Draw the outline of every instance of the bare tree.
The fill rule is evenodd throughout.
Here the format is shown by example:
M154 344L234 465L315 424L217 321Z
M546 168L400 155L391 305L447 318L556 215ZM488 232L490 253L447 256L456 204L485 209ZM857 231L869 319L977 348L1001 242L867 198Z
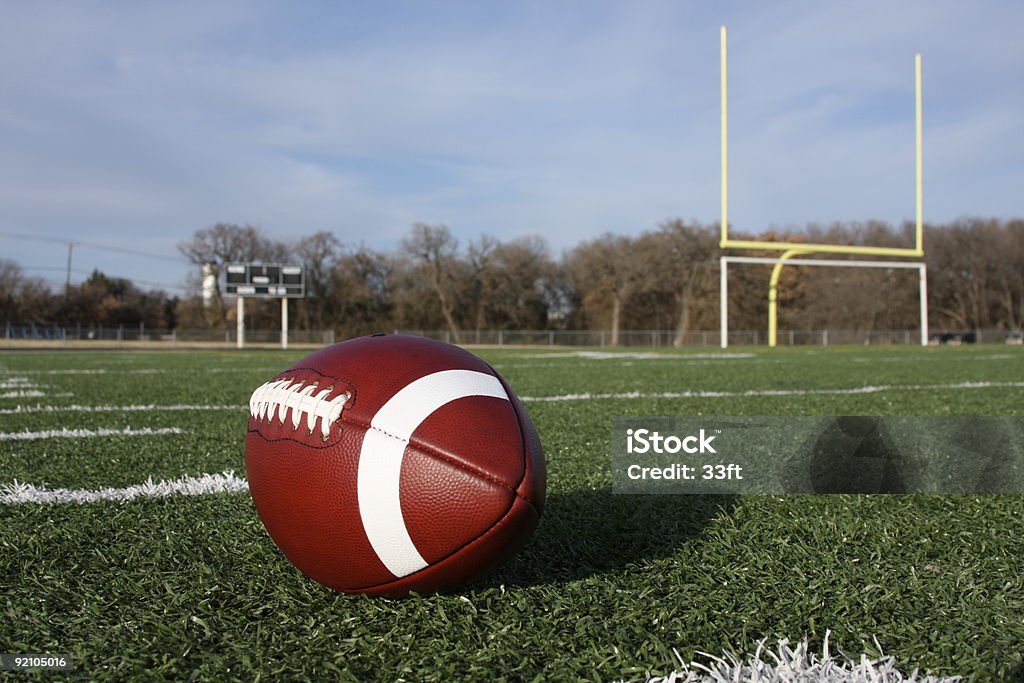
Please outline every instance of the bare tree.
M553 277L553 264L548 253L547 243L540 236L527 236L496 245L491 255L491 266L486 272L486 291L488 295L486 306L494 324L503 328L533 329L544 328L547 323L548 306L545 294L545 282Z
M287 260L288 248L281 243L265 237L259 228L249 225L241 226L225 223L218 223L210 227L197 230L191 240L179 243L178 250L192 263L200 267L209 264L216 279L216 283L214 295L216 304L210 324L215 325L222 324L226 318L226 309L220 287L220 276L226 264L233 262L271 262Z
M9 259L0 259L0 316L9 321L26 322L42 322L47 320L54 314L59 302L51 294L43 278L26 276L19 263Z
M584 307L608 314L608 324L612 345L619 345L623 308L639 282L642 271L641 266L634 257L634 243L631 238L607 233L600 237L580 244L568 254L569 267L573 278L581 292L581 303Z
M485 235L471 242L463 253L447 226L416 223L396 254L343 245L329 232L313 233L294 242L291 247L265 236L257 227L221 223L198 231L178 248L196 266L209 263L219 275L226 263L300 260L306 264L309 299L296 304L298 325L333 328L345 336L398 327L427 330L448 329L454 341L465 341L465 329L609 328L612 343L620 343L623 329L675 329L675 344L682 344L691 328L708 329L717 322L717 229L675 219L633 238L608 234L579 244L553 262L543 238L526 237L503 242ZM930 318L935 329L1020 328L1024 323L1024 219L963 218L947 225L926 225ZM0 259L0 316L13 322L118 324L142 321L147 325L222 324L228 313L218 286L214 310L206 311L196 296L179 301L159 291L142 291L126 280L95 273L83 285L56 293L39 278L27 277L17 263ZM779 326L860 330L907 329L917 324L915 274L908 271L785 268L779 284ZM794 243L808 242L909 246L914 224L892 225L869 221L808 226L805 230L774 230L744 237ZM736 328L759 329L766 323L769 265L730 269L730 317ZM254 323L274 325L278 309L271 300L250 308Z
M675 305L675 333L673 341L674 346L682 346L691 327L695 300L703 296L703 303L709 304L710 286L717 272L713 259L718 253L717 237L712 226L706 228L695 222L688 224L679 219L673 219L662 224L658 232L643 234L638 241L638 249L645 264L644 273L644 288L658 292L662 298L672 300Z
M295 257L305 265L306 298L299 303L300 322L305 324L307 328L324 329L338 309L333 297L337 275L336 271L340 255L341 244L332 233L321 231L296 241L292 248Z
M374 251L364 246L359 246L342 255L335 269L335 283L332 297L337 317L334 322L334 328L340 328L348 337L380 331L391 322L393 305L392 278L396 260L389 255Z
M481 329L487 324L488 308L497 291L498 286L496 280L495 273L494 252L499 243L496 239L488 235L482 235L476 240L470 242L468 250L468 260L471 276L471 294L474 310L474 328L477 342L479 342Z
M440 305L442 315L455 343L461 343L461 336L454 315L457 284L454 272L458 258L457 254L458 242L451 234L447 226L442 224L432 225L418 222L413 225L411 233L402 243L403 249L406 253L423 267Z

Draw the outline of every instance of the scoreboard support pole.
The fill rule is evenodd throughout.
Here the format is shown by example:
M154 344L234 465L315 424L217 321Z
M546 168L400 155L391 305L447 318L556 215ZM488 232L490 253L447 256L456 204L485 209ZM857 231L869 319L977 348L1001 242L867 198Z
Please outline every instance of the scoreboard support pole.
M236 302L236 329L237 349L243 349L245 344L244 299L242 296L238 296Z
M288 299L285 297L281 297L281 349L288 349Z

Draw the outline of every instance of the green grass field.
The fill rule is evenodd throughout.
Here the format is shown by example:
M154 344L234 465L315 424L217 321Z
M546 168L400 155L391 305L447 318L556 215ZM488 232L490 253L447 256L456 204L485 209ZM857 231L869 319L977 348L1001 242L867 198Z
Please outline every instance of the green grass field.
M540 526L525 550L498 573L455 594L395 601L337 594L305 578L280 554L264 531L245 491L79 504L0 503L0 653L71 652L85 678L339 680L631 680L669 673L701 652L751 654L761 638L821 641L829 629L834 651L877 653L875 641L903 667L982 680L1019 680L1024 674L1024 496L619 496L611 493L610 419L630 415L1019 415L1024 404L1024 350L994 347L730 349L730 353L658 352L582 353L559 349L478 349L525 399L547 454L549 500ZM0 433L25 437L0 439L0 484L10 496L14 480L40 488L92 491L232 471L244 478L243 440L250 392L305 352L28 352L0 354ZM59 430L113 430L104 437ZM761 390L787 390L779 396L757 395Z

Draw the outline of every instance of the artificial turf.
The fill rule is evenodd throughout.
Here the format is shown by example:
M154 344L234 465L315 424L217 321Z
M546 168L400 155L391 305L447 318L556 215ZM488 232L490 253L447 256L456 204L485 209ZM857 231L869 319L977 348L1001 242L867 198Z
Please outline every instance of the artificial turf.
M752 652L761 638L821 641L829 629L833 646L855 654L880 648L906 666L979 680L1011 680L1024 672L1024 496L622 496L611 493L610 419L633 415L1019 415L1024 395L1024 350L984 345L971 348L840 347L683 352L668 350L478 349L524 398L546 448L549 496L542 523L523 552L485 581L448 595L389 600L337 594L303 577L273 546L245 493L73 505L0 505L0 652L71 652L81 677L247 680L642 679L671 671L700 652ZM10 352L0 355L0 390L0 433L67 429L180 428L183 434L0 441L0 485L16 480L50 488L94 489L229 470L244 475L245 405L252 390L305 353L297 352ZM116 407L213 404L218 409L65 411L65 405ZM877 392L801 394L802 390L877 387ZM17 406L57 406L53 412L10 412ZM780 396L736 395L751 390L788 390ZM725 396L688 396L701 390Z

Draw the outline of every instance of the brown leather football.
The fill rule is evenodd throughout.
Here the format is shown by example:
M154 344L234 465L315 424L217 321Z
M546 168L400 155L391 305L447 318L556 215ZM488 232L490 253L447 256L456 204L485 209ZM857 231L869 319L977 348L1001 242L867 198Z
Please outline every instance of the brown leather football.
M545 467L539 438L520 400L491 366L463 349L437 341L403 335L376 335L354 339L314 352L261 386L252 394L246 444L246 465L251 494L260 518L277 546L305 575L336 590L392 596L449 590L482 575L512 555L524 544L538 523L545 496Z

